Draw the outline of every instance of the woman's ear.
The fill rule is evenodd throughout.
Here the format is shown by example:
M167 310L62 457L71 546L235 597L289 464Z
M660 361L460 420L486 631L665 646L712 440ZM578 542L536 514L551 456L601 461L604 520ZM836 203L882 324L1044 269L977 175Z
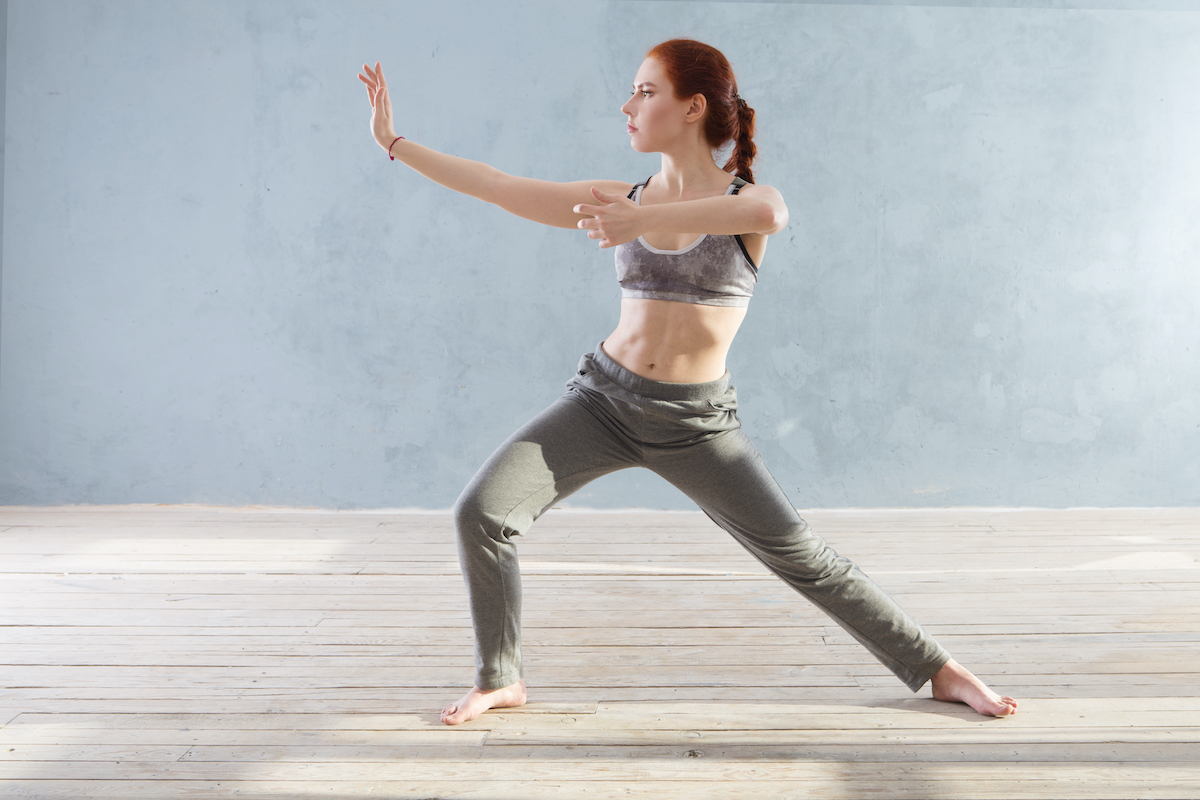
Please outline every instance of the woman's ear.
M688 122L697 121L703 117L707 108L707 100L704 95L697 93L691 98L691 102L685 117Z

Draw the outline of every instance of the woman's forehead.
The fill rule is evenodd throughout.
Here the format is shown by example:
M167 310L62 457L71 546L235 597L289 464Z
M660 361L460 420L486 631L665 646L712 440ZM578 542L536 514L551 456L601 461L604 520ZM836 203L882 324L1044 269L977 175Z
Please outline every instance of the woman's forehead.
M633 82L634 87L639 86L645 83L651 83L660 86L669 83L662 68L660 63L655 59L651 58L646 58L639 68Z

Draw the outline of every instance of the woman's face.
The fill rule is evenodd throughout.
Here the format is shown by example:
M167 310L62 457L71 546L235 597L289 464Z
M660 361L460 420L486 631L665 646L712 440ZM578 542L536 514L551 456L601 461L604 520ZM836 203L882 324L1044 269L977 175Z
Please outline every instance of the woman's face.
M673 85L657 60L648 58L643 62L634 80L632 97L621 107L621 112L627 116L627 130L631 137L631 146L637 152L660 152L682 133L686 124L685 120L692 101L676 99Z

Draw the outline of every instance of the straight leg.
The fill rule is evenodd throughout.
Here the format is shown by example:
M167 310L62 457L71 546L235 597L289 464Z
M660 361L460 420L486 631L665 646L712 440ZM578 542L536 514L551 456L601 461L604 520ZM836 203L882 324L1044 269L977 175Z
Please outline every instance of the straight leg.
M708 515L773 572L836 621L915 692L949 660L949 655L854 563L834 552L801 518L762 461L761 457L739 426L705 442L680 449L664 448L646 457L648 466L690 496Z

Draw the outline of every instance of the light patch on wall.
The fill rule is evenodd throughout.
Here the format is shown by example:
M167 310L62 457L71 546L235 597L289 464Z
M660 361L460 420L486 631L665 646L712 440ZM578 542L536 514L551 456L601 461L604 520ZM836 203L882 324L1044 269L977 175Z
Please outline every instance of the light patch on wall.
M779 445L795 463L805 465L814 463L818 457L817 449L813 435L809 430L791 420L786 420L778 426L778 441Z
M908 7L905 10L905 27L915 43L925 49L933 48L938 42L938 29L937 18L929 9Z
M1117 278L1117 274L1110 265L1097 261L1092 261L1085 269L1072 272L1068 279L1071 287L1079 291L1093 293L1110 293L1119 291L1123 288Z
M1153 416L1153 419L1161 429L1164 435L1169 435L1167 431L1176 431L1176 435L1183 431L1196 431L1200 426L1200 402L1190 397L1181 397L1158 410Z
M891 240L898 246L902 247L923 241L928 224L929 212L928 206L922 204L906 202L898 206L888 208L886 212L885 225Z
M1044 442L1064 444L1074 441L1090 442L1095 440L1103 420L1093 413L1093 398L1082 380L1075 380L1073 390L1077 414L1072 417L1039 407L1028 409L1022 415L1021 436L1024 441L1039 443Z
M1099 393L1103 401L1114 403L1125 404L1134 400L1138 393L1139 383L1138 373L1131 368L1121 365L1114 365L1105 368L1101 373L1099 379Z
M979 395L985 398L988 409L994 411L1002 411L1006 406L1006 398L1005 389L1002 384L992 384L992 374L989 372L980 377L978 388Z
M957 104L961 97L963 89L963 84L957 84L929 93L921 97L929 111L940 111L951 107Z
M1070 417L1044 408L1034 408L1023 412L1021 424L1021 438L1026 442L1065 444L1075 441L1094 442L1101 425L1101 420L1095 417L1085 416Z
M771 348L771 360L779 377L785 381L791 386L802 386L806 381L807 377L815 372L819 365L819 360L808 352L799 343L791 343L782 347Z

